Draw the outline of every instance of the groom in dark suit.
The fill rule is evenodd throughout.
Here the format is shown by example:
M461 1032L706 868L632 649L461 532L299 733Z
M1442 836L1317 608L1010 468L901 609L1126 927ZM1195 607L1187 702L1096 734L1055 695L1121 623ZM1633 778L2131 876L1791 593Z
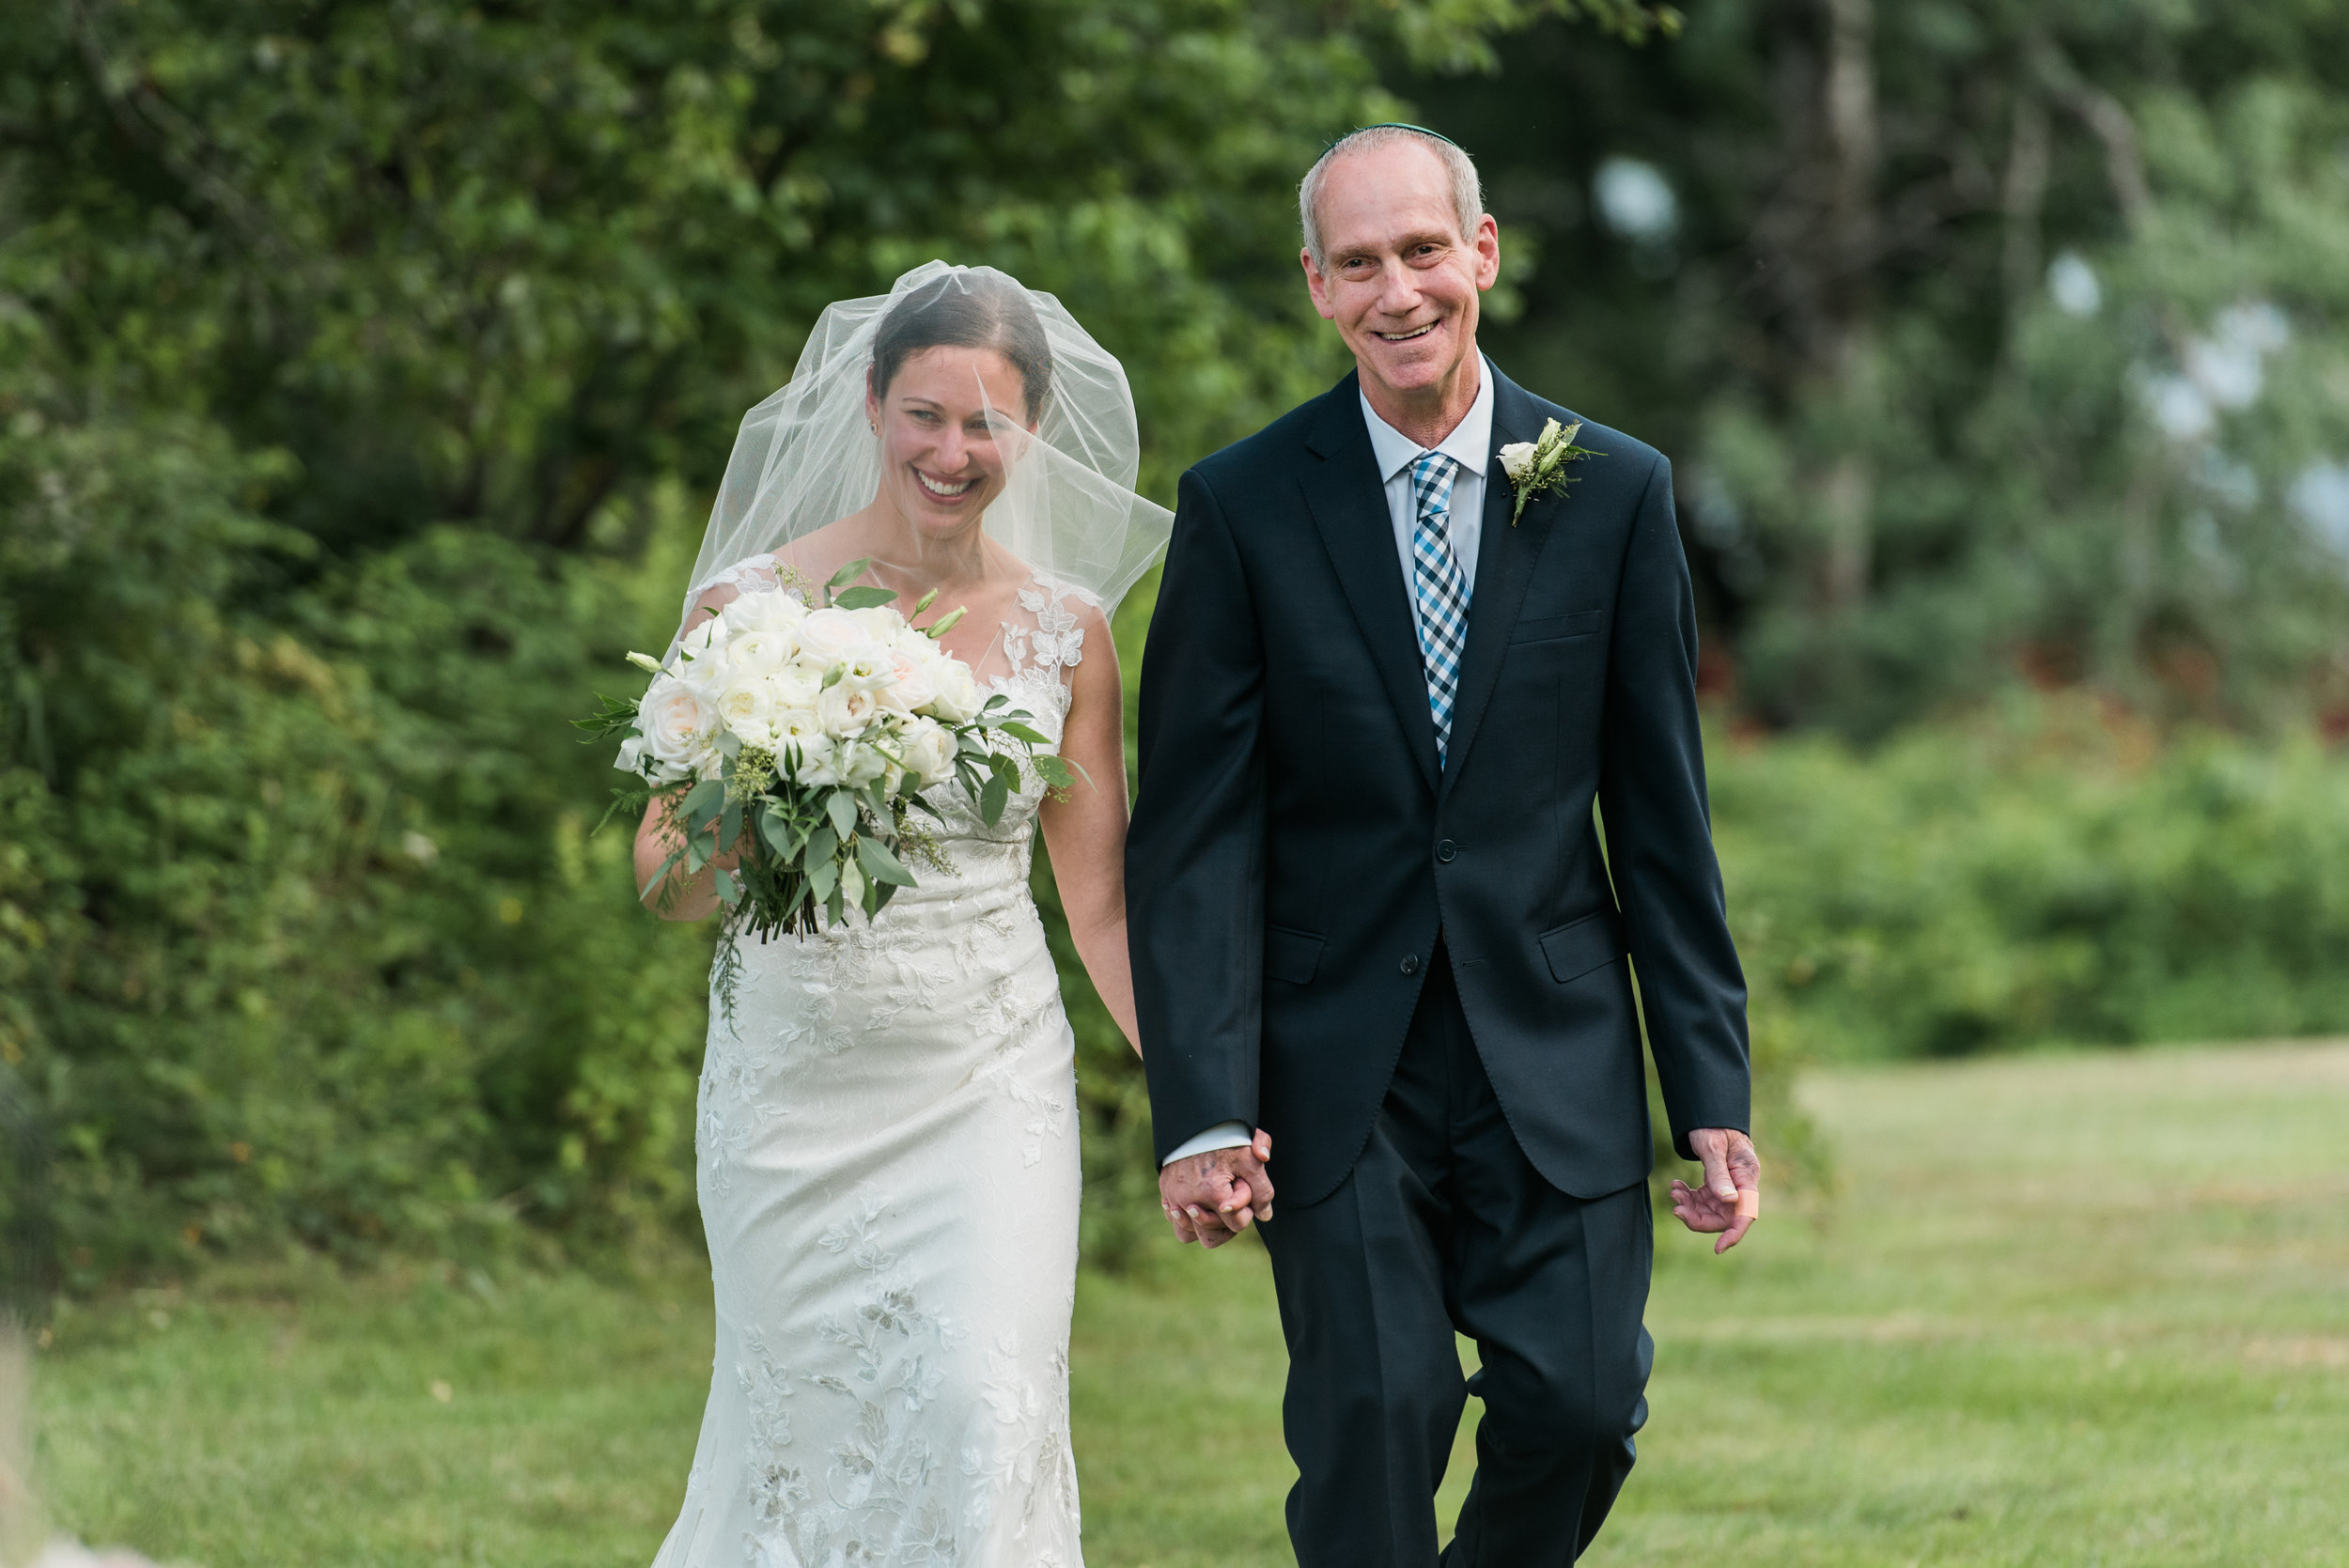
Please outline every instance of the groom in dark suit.
M1479 297L1498 277L1500 240L1465 152L1417 127L1371 127L1334 146L1303 182L1304 271L1315 302L1356 355L1356 375L1186 474L1142 679L1140 793L1128 847L1130 941L1167 1211L1186 1238L1217 1244L1260 1219L1292 1361L1283 1423L1300 1474L1286 1513L1301 1568L1427 1568L1439 1560L1433 1503L1468 1392L1483 1399L1476 1476L1443 1564L1524 1568L1570 1563L1594 1537L1631 1466L1652 1349L1641 1323L1653 1248L1641 1009L1676 1147L1703 1175L1673 1186L1674 1214L1726 1250L1758 1212L1759 1168L1750 1138L1745 995L1711 844L1694 690L1695 624L1666 459L1629 436L1585 423L1567 487L1517 498L1502 451L1577 417L1509 382L1476 349ZM1477 1342L1482 1371L1463 1380L1454 1331ZM1278 1219L1265 1158L1277 1147Z

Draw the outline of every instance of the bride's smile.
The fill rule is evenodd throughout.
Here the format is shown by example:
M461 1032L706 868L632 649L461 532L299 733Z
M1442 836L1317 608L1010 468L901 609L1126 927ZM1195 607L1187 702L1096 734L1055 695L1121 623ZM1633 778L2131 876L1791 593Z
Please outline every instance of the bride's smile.
M965 496L975 482L975 476L953 481L936 478L917 467L913 471L930 495L948 501L957 501Z

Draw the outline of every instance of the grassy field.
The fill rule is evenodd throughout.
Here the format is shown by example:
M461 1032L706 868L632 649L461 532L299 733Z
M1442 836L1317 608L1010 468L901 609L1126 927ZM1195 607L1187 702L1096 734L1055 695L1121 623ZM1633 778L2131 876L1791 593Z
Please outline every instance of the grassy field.
M1665 1239L1650 1318L1660 1346L1641 1465L1590 1564L2293 1564L2349 1561L2349 1166L2337 1150L2349 1111L2349 1046L2043 1057L1819 1074L1804 1096L1837 1147L1848 1190L1810 1215L1781 1213L1728 1260L1678 1234ZM350 1281L209 1282L199 1298L153 1294L67 1314L35 1361L37 1475L60 1528L205 1568L332 1564L642 1565L675 1508L708 1376L707 1296L688 1267L669 1279L601 1283L576 1277L505 1282L429 1272ZM1276 1424L1283 1363L1263 1258L1252 1247L1155 1259L1135 1276L1082 1281L1075 1351L1077 1431L1093 1568L1248 1568L1289 1561L1279 1521L1288 1472Z

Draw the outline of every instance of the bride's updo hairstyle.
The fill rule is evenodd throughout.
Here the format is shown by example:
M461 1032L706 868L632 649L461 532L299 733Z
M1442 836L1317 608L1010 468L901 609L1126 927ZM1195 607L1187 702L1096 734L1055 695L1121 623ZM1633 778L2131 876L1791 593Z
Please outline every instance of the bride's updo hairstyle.
M982 272L951 272L912 288L889 307L876 330L870 376L874 396L882 397L908 359L929 349L944 347L987 349L999 353L1021 378L1027 420L1037 420L1051 388L1052 357L1047 332L1026 291Z

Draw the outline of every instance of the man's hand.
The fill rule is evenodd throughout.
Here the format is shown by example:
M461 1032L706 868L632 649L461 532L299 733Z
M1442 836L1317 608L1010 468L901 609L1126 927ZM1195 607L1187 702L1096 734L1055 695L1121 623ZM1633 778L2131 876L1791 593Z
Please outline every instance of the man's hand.
M1159 1182L1163 1209L1179 1240L1213 1249L1237 1236L1254 1220L1271 1219L1274 1189L1264 1169L1271 1155L1270 1135L1258 1128L1251 1145L1208 1152L1179 1160L1161 1168Z
M1714 1249L1717 1255L1738 1244L1759 1215L1760 1188L1758 1156L1749 1135L1734 1129L1703 1128L1691 1131L1688 1141L1703 1166L1702 1185L1694 1188L1676 1177L1672 1183L1672 1212L1688 1229L1700 1234L1720 1234Z

